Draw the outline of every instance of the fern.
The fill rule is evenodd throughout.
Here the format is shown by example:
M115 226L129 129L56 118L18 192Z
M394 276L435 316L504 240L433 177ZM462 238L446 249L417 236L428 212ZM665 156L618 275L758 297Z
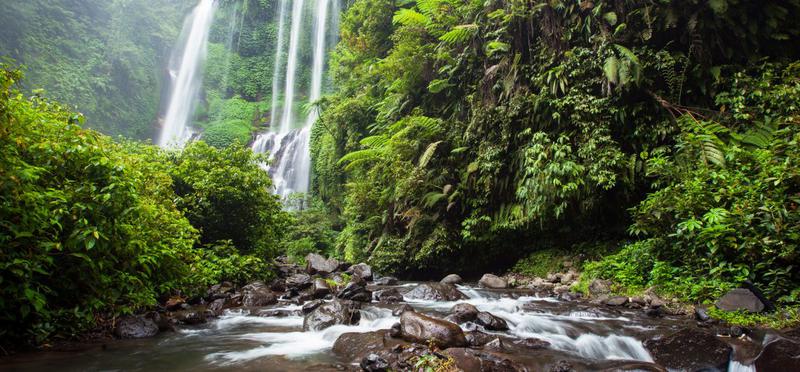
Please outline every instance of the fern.
M440 202L440 201L444 200L448 197L443 193L434 191L435 192L430 192L425 195L422 200L423 204L426 208L430 208L434 206Z
M440 37L439 40L449 44L460 44L465 42L472 38L478 30L478 26L475 24L467 24L465 25L460 25L455 27L451 30Z
M427 166L427 165L433 157L438 147L443 141L438 141L430 144L428 146L420 157L418 164L418 168L423 168Z
M426 16L414 10L410 9L399 9L395 14L393 18L393 24L399 24L405 26L424 26L430 23L430 19Z
M428 86L428 89L431 93L436 94L448 88L454 86L446 79L438 79L431 81Z
M382 153L382 152L377 149L368 149L360 150L351 152L342 157L342 158L336 163L340 165L347 164L344 169L348 171L352 170L355 166L362 163L379 159Z

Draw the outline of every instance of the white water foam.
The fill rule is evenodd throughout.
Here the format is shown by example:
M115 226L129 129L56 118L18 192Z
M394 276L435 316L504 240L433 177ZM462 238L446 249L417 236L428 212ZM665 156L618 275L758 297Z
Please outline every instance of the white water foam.
M207 361L224 365L234 364L272 355L280 355L289 358L300 358L328 351L342 334L352 332L364 333L389 328L400 319L391 315L391 310L380 308L369 308L361 310L361 320L358 325L336 325L320 331L303 332L299 331L291 332L272 332L250 333L239 336L239 338L263 343L263 345L256 348L242 351L235 351L215 353L206 356Z

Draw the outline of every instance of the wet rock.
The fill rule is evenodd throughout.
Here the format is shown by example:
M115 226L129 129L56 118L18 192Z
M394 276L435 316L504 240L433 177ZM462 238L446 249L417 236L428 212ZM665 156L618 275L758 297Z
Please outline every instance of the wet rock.
M754 361L754 365L757 371L800 371L800 343L789 339L778 339L778 340L768 343Z
M401 338L402 336L402 327L400 323L394 323L391 327L389 331L389 335L394 338Z
M270 282L270 286L269 286L272 291L279 292L285 292L287 289L286 280L281 278L277 278Z
M475 323L482 326L487 330L498 331L504 331L509 329L506 321L501 318L497 317L490 313L486 312L479 312L476 317Z
M605 301L605 304L609 306L620 306L624 305L628 302L628 298L623 296L615 296L610 298Z
M560 283L561 276L554 273L550 273L546 276L545 280L548 282L556 284Z
M371 354L366 357L362 359L361 363L359 365L363 371L370 372L385 372L389 370L389 363L384 359L378 355L374 354Z
M653 317L659 317L663 316L663 313L660 307L655 308L651 307L647 307L644 312L646 316Z
M783 331L782 333L785 337L794 339L800 341L800 328L793 328L795 329L791 329Z
M277 298L267 286L263 282L258 281L251 283L242 288L242 305L249 307L268 306L277 303Z
M764 303L751 291L749 289L741 288L738 288L731 290L721 297L715 304L717 308L727 311L733 311L744 310L753 313L758 313L763 311L765 307Z
M360 283L350 282L339 292L338 297L342 299L363 302L371 302L372 298L372 293L366 289L364 285Z
M434 343L443 348L466 346L467 341L463 332L459 326L453 323L438 319L414 312L406 312L401 315L400 320L402 337L408 341L423 344Z
M527 338L520 340L514 341L514 344L530 349L536 350L539 349L543 349L549 347L550 343L547 341L536 338Z
M307 274L315 274L326 275L330 274L334 272L339 268L340 264L338 260L332 259L328 259L318 254L314 253L310 253L305 258L307 263L306 270Z
M694 313L695 319L701 322L706 322L710 320L710 316L707 314L707 310L703 307L698 306L694 308Z
M221 315L226 306L226 301L224 298L220 298L213 301L208 305L207 309L211 311L217 316Z
M300 273L301 274L296 274L289 276L286 280L286 285L288 290L294 290L298 291L312 286L312 280L309 275Z
M479 347L484 345L488 343L493 340L495 336L476 330L471 331L464 333L469 346L475 347Z
M412 290L405 294L405 297L411 299L443 301L454 301L468 298L462 293L452 285L437 283L425 283L419 285Z
M376 331L364 333L345 333L338 337L334 344L332 349L333 353L340 357L346 361L354 361L365 355L376 352L386 347L385 338L386 331Z
M478 283L481 287L493 289L503 289L508 287L508 283L503 279L495 275L491 274L484 274L481 278Z
M549 372L573 372L575 371L573 367L568 361L564 360L560 360L554 365L549 369Z
M154 321L143 316L125 316L116 320L114 331L115 335L120 338L129 339L153 337L159 332L159 327Z
M399 317L403 313L407 311L411 312L415 311L414 308L407 304L403 304L403 305L393 311L392 314L393 316L397 316Z
M399 283L398 282L397 278L396 278L388 276L386 277L382 277L374 280L373 284L383 286L387 286L396 285Z
M180 311L174 314L174 318L183 324L190 325L194 325L206 323L206 317L204 312L200 311Z
M446 276L440 281L440 283L445 284L455 285L456 284L461 284L463 281L461 277L459 275L455 274L450 274Z
M325 301L320 299L321 300L316 300L307 302L302 306L301 310L303 314L308 314L310 313L324 303L325 303Z
M644 344L656 362L669 369L694 371L704 369L713 369L726 370L731 355L732 347L718 338L714 335L695 329L688 328L660 338L647 340Z
M359 305L356 302L340 300L339 299L324 303L306 315L304 319L303 328L304 331L316 331L324 329L334 325L340 324L349 325L357 324L360 319Z
M451 308L450 313L446 319L455 323L459 324L475 320L479 312L479 311L475 306L468 303L460 303L455 305Z
M153 321L157 325L160 332L169 331L175 331L175 328L172 319L167 316L157 312L153 311L145 314L145 318Z
M324 279L318 278L314 280L312 288L312 296L316 299L323 298L329 294L331 294L331 289L327 282Z
M374 296L378 301L386 303L395 303L403 301L403 296L398 290L394 288L374 292Z
M350 267L346 272L354 276L357 276L366 281L371 281L373 278L373 273L371 267L365 263L360 263Z
M597 296L610 293L611 282L606 280L594 279L589 285L588 290L591 296Z
M506 347L505 346L500 338L494 338L494 339L484 345L484 349L503 352L501 351L506 351Z

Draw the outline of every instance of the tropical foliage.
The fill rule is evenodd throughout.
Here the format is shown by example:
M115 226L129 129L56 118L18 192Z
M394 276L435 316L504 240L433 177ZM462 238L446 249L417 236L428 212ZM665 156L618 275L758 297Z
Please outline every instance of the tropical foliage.
M331 66L339 91L323 100L324 113L313 137L314 191L346 225L337 240L337 251L349 260L369 260L381 269L400 273L487 270L486 263L499 270L543 246L572 253L595 241L616 241L625 247L589 272L637 286L660 285L693 300L704 299L749 278L775 299L797 301L797 169L794 145L798 131L797 61L799 50L792 44L800 30L793 20L800 12L799 1L696 1L680 2L575 1L356 0L342 18L342 37Z

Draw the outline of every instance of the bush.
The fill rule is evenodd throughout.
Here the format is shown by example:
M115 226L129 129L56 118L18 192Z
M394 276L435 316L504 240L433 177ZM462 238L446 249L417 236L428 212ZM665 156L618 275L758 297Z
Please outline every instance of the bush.
M202 135L202 140L213 147L220 149L228 147L238 143L239 144L243 145L248 143L251 137L251 131L249 126L246 122L234 120L213 124L204 131Z
M268 262L261 258L250 255L240 255L231 241L222 241L206 245L196 251L196 258L190 269L193 277L190 281L191 285L187 287L188 294L194 292L201 295L210 286L225 281L229 281L235 284L242 285L253 280L269 281L274 275Z
M24 98L14 86L22 74L0 65L0 220L0 337L3 345L23 342L38 343L55 336L68 337L91 327L102 317L110 317L155 304L157 295L178 288L188 271L189 253L197 237L196 231L174 205L171 179L163 170L163 163L150 162L149 156L159 151L132 144L120 145L94 131L81 129L82 117L40 97Z
M270 192L272 184L269 175L260 165L264 159L242 145L236 145L223 149L216 149L201 141L187 145L181 152L172 154L173 167L168 168L173 179L178 208L183 211L191 223L201 231L200 239L203 245L229 239L242 253L254 254L265 258L276 254L291 217L283 211L278 198Z

